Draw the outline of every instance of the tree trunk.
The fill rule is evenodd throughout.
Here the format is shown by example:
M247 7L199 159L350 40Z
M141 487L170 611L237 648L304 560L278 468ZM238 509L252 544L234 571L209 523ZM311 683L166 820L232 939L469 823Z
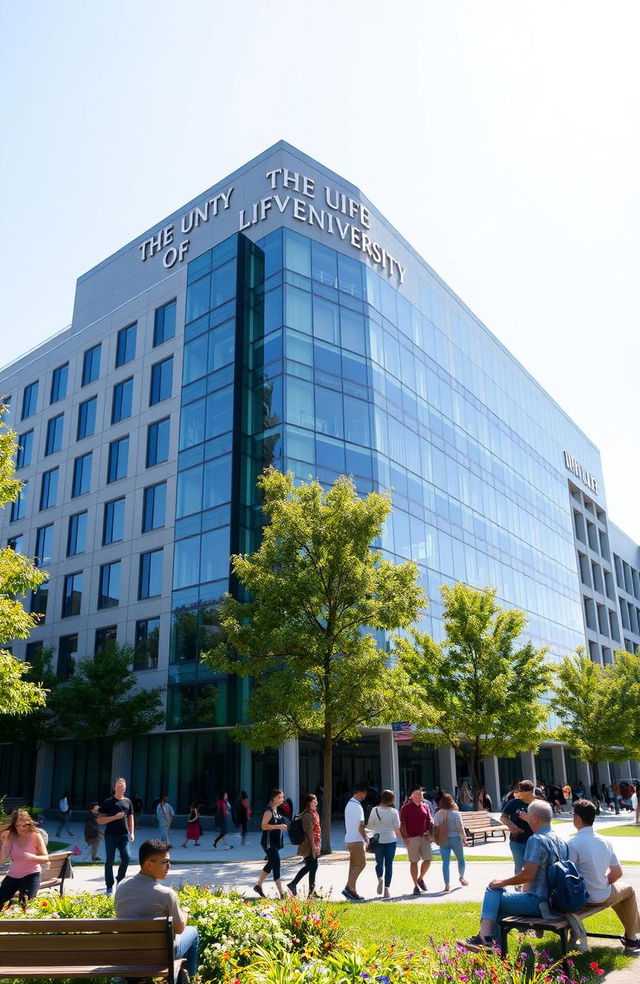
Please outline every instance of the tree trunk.
M332 853L331 836L332 796L332 764L333 742L329 726L326 724L323 747L324 757L323 780L323 802L321 832L321 854L328 854Z
M589 791L591 798L595 805L597 814L600 814L600 794L599 769L597 760L589 763L591 767L592 775L592 788L594 785L598 796L594 795L590 789Z
M482 760L478 750L476 749L472 760L469 764L471 773L472 783L473 805L475 810L483 809L482 804L479 804L480 778L480 767Z

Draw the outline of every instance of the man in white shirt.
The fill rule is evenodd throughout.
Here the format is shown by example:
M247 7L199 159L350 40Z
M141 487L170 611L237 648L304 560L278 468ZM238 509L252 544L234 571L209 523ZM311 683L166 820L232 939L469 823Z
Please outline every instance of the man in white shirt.
M364 812L362 804L367 794L367 785L363 783L356 785L352 796L345 806L345 844L349 854L349 868L347 884L341 893L349 901L362 901L364 897L357 893L356 888L357 879L366 866L366 857L365 850L367 842Z
M597 809L590 800L580 799L573 803L573 822L578 832L569 843L569 855L584 879L589 896L589 904L596 905L608 902L624 926L625 935L621 938L628 954L640 955L640 917L634 889L629 885L618 882L623 873L617 857L610 842L594 832L593 824Z

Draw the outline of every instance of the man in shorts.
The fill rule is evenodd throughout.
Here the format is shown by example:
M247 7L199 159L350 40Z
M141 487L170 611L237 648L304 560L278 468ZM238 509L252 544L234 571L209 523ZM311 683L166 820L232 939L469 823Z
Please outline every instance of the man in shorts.
M432 851L431 842L433 830L433 822L429 805L423 797L423 787L417 785L411 789L408 800L402 807L400 813L401 829L401 835L407 848L410 865L410 872L414 885L413 894L418 896L427 890L424 878L432 860Z

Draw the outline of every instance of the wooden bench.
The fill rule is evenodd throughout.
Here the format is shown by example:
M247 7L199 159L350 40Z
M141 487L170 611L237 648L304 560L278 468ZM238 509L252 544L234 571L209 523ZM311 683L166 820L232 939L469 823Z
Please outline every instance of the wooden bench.
M483 836L486 844L488 836L502 835L503 840L506 840L506 836L508 832L508 828L497 820L491 817L490 813L484 809L480 811L464 811L460 814L463 827L466 835L471 841L472 846L475 846L476 837Z
M174 956L173 924L171 917L150 919L50 919L0 920L0 976L11 978L41 978L45 977L68 978L92 977L165 978L169 984L176 984L185 960Z
M549 918L520 915L507 916L500 920L500 948L503 955L507 954L508 934L513 928L524 932L531 929L557 933L560 939L563 960L567 958L568 948L568 939L571 929L568 919L561 914ZM581 921L610 907L608 902L589 906L573 914L577 918ZM611 939L620 940L623 930L619 934L593 933L585 933L590 938Z
M61 896L64 894L64 884L66 879L72 876L72 867L71 862L72 852L62 852L49 855L50 861L48 865L42 873L39 887L39 891L50 889L58 888ZM2 874L6 873L9 863L2 867Z

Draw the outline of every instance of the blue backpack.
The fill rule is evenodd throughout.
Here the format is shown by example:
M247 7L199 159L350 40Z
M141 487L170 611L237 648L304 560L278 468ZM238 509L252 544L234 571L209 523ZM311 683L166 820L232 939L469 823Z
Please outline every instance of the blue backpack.
M589 896L584 879L573 862L568 857L568 846L566 859L560 858L556 844L553 839L543 835L538 835L549 853L550 857L547 866L547 879L549 891L549 907L554 911L560 913L573 913L582 909L588 904Z

